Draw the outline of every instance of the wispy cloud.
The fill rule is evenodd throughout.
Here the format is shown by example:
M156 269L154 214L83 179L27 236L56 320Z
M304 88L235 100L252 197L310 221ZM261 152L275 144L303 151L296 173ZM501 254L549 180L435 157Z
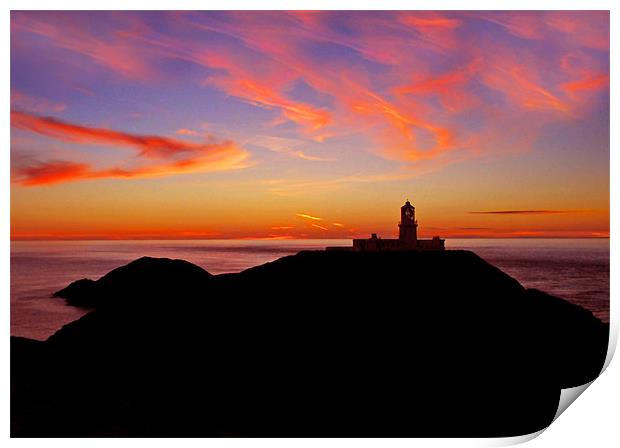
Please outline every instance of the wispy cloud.
M177 154L202 152L210 147L216 148L218 146L212 143L200 144L153 135L140 135L103 128L89 127L62 121L52 117L44 117L13 110L11 114L11 127L23 129L66 142L94 144L101 144L126 147L130 146L139 150L141 155L149 158L166 157Z
M140 14L100 15L102 26L93 29L87 21L71 14L15 13L11 15L12 42L34 34L52 47L76 54L118 76L133 80L150 81L165 78L164 68L171 60L197 66L201 85L208 91L216 90L259 109L273 111L262 125L265 131L286 124L302 138L318 142L346 133L358 133L365 136L369 152L400 163L404 169L417 170L420 163L444 166L489 152L532 149L538 135L549 123L570 122L587 110L594 93L609 89L608 63L604 57L609 48L609 12L443 12L423 11L370 13L321 11L251 13L234 11L216 13L184 13L162 16L157 25ZM322 162L340 159L337 154L318 153L305 147L292 147L282 151L301 160ZM511 45L519 40L536 41L541 45ZM181 128L178 135L196 136L191 129ZM180 37L179 24L193 31ZM471 32L485 22L485 32ZM298 94L299 84L312 94ZM356 29L354 39L348 30Z
M154 80L160 76L153 59L161 56L161 51L154 48L135 44L129 37L137 37L140 33L135 33L135 28L143 26L137 20L133 23L123 23L123 28L134 28L133 33L128 30L124 32L112 27L101 35L95 34L87 19L82 23L73 16L40 11L35 14L22 12L11 14L11 32L20 33L24 32L35 34L43 38L52 46L76 53L89 59L95 64L127 78L143 80ZM130 21L131 16L125 15L126 22Z
M296 151L291 151L289 154L296 157L306 160L311 161L332 161L336 160L335 158L331 158L316 156L309 155L300 150Z
M324 157L308 154L302 150L297 148L307 145L306 141L300 139L279 137L267 135L260 135L252 137L247 142L253 144L277 153L282 153L297 158L310 161L333 161L337 158L329 157Z
M85 144L97 144L137 150L134 158L130 159L131 165L125 167L119 166L99 168L80 161L56 160L35 161L15 168L13 174L13 182L28 186L57 183L83 179L157 177L192 172L237 169L246 166L248 153L230 141L198 143L192 143L160 136L134 134L103 128L98 128L79 125L49 117L42 117L18 111L11 111L11 126L20 129L39 134L60 141Z
M314 227L325 231L330 230L328 228L317 224L312 224L312 227Z
M322 218L314 216L308 214L300 213L296 213L296 216L306 219L314 221L321 221L322 219Z
M560 214L577 213L583 212L580 210L551 210L542 209L538 210L505 210L483 211L471 211L467 213L472 214L500 215L524 214L535 215Z
M12 88L11 93L11 107L29 111L36 113L48 113L53 112L57 113L65 111L67 107L65 103L51 101L47 99L27 94L23 92Z
M327 125L331 121L330 113L326 110L316 108L306 104L288 99L275 90L274 88L267 84L260 83L254 79L244 78L239 79L227 77L223 78L209 79L207 84L214 85L232 95L240 98L249 103L260 107L269 108L276 108L280 110L285 118L305 127L310 131L316 131ZM239 69L237 65L224 67L230 72L234 73Z
M582 79L566 83L561 86L565 91L572 95L576 94L583 91L595 91L605 87L608 88L609 86L609 75L600 73L598 74L591 74L587 75Z
M220 21L207 16L208 25L194 25L238 39L247 47L265 56L268 64L284 79L302 79L315 90L332 97L335 107L330 122L331 130L341 124L362 129L383 149L379 151L387 158L404 162L435 161L443 164L460 160L463 149L473 154L507 145L497 145L498 136L493 133L477 133L453 119L455 113L470 109L484 112L478 118L489 128L501 127L504 131L502 140L518 140L521 150L528 148L534 139L523 140L519 130L502 126L506 115L520 113L529 118L526 125L532 137L549 120L570 120L582 109L561 86L560 80L575 80L576 72L559 72L559 67L550 67L547 53L526 49L515 51L481 35L476 36L477 46L463 45L464 40L458 38L464 21L486 19L502 25L508 33L533 38L539 35L552 35L558 28L545 25L546 18L561 23L571 15L508 14L508 19L500 14L489 15L419 12L399 15L398 20L388 14L372 17L362 14L350 13L345 19L355 24L357 35L354 41L331 25L336 15L329 12L319 13L292 13L297 23L285 15L251 16L233 13L230 21ZM421 78L397 95L389 95L370 81L368 72L360 73L354 64L350 66L326 59L319 63L303 49L311 41L344 45L371 59L390 65L393 79ZM403 42L416 44L458 61L467 58L465 65L446 72L439 72L428 65L415 48L409 48L394 59L379 56L402 48ZM290 84L274 82L283 97ZM253 79L264 80L257 73L243 73ZM497 99L508 100L509 104L502 104L498 114ZM605 83L592 83L592 88L603 88ZM264 32L266 19L270 22L269 33ZM480 94L481 85L488 91L484 96ZM393 86L392 92L399 92L399 84ZM395 31L402 33L400 39L393 35ZM524 69L523 58L529 62ZM228 73L235 79L234 70ZM411 56L402 59L404 53Z
M189 136L196 136L200 135L200 133L194 130L184 128L180 128L182 129L178 129L175 133L178 135Z
M346 185L382 182L392 182L406 180L427 172L422 169L417 171L401 170L365 175L355 175L315 180L290 181L282 179L270 179L265 182L270 192L276 195L283 196L288 196L302 194L309 190L318 191L336 189Z

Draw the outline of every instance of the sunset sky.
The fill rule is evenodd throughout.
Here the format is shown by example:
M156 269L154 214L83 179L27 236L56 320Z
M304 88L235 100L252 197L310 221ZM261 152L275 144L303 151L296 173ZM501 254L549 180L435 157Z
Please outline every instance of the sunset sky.
M11 12L11 234L13 239L118 238L347 238L376 232L387 238L396 235L400 206L408 198L416 207L420 235L454 237L597 237L609 235L609 12L60 12Z

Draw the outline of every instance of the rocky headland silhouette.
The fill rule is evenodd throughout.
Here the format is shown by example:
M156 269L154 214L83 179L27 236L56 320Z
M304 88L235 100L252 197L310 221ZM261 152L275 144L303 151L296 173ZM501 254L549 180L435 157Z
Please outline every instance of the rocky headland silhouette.
M86 316L63 327L44 342L11 337L11 436L313 437L343 437L510 436L530 433L548 426L555 415L561 389L595 380L603 366L608 344L608 327L586 310L544 292L524 288L515 280L469 251L364 253L306 251L234 274L211 275L200 267L181 260L141 258L96 280L78 280L56 294L72 305L93 308Z

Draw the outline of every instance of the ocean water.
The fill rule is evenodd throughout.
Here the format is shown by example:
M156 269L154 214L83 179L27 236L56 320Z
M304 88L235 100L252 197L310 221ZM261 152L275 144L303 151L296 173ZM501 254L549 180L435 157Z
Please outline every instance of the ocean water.
M325 246L350 245L351 240L175 240L159 241L89 241L11 242L11 335L44 340L64 325L84 315L88 311L64 305L64 300L51 297L52 293L81 278L97 279L113 269L142 256L164 257L184 259L200 266L213 274L236 272L303 250L322 250ZM609 239L447 239L446 248L471 250L516 279L526 287L539 289L585 307L606 323L609 319Z

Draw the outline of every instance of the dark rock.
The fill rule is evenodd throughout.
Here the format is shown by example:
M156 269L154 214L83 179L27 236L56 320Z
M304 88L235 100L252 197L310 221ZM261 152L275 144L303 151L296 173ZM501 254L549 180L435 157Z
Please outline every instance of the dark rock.
M214 276L184 261L144 258L117 269L92 284L67 289L75 302L85 303L96 296L97 309L61 329L39 348L20 341L12 349L12 382L19 393L12 395L12 436L207 436L335 437L510 436L534 432L549 425L556 411L561 389L586 383L597 377L605 359L609 328L584 309L536 290L525 290L518 282L469 251L385 253L304 252L235 274ZM33 358L38 360L40 376L18 375Z
M100 298L98 295L97 283L90 279L82 279L71 283L70 285L58 291L53 294L54 297L60 297L66 299L67 304L72 306L90 308L94 307L99 302Z
M116 301L121 301L123 306L136 305L142 305L142 301L156 300L174 295L182 295L186 300L197 295L202 289L207 280L212 276L205 270L193 264L183 260L174 260L163 258L142 257L126 265L113 270L96 281L84 279L72 283L67 287L53 294L57 297L65 298L70 305L85 307L93 307Z

